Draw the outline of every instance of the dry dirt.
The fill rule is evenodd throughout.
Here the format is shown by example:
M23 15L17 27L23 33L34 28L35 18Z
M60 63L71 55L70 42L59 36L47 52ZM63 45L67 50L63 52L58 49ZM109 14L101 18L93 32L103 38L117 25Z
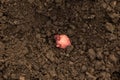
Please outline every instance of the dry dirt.
M120 0L0 0L0 80L120 80ZM65 48L67 49L62 49L56 48L55 44L54 35L57 34L65 34L69 36L72 42L72 46Z

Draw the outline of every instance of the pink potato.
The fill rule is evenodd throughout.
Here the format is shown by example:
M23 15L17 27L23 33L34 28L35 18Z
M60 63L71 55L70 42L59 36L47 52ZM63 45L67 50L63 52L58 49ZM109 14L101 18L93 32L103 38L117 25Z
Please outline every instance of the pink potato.
M69 37L66 35L63 34L59 35L55 35L54 37L56 41L56 47L62 48L65 49L66 47L71 45L71 43Z

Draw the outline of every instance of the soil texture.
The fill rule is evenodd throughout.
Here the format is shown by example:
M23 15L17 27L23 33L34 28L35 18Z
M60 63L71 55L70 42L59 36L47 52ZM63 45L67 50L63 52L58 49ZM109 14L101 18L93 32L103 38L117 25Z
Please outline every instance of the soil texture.
M120 80L120 0L0 0L0 80ZM64 49L57 48L54 37L57 34L64 34L70 37L72 45Z

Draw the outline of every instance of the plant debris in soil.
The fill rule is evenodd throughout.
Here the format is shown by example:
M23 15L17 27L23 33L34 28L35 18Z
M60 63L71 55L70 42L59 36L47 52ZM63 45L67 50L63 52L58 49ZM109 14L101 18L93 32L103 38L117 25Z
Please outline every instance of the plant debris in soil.
M0 0L0 80L120 80L120 0ZM64 34L69 36L72 45L64 49L57 48L55 43L54 34Z

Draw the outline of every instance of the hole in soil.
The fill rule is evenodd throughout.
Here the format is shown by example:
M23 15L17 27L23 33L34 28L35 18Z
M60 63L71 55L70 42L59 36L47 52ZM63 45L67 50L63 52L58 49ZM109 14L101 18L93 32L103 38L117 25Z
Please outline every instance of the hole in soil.
M111 80L119 80L120 76L120 72L114 71L112 74L111 78L113 79Z
M0 38L3 39L5 37L1 36Z

